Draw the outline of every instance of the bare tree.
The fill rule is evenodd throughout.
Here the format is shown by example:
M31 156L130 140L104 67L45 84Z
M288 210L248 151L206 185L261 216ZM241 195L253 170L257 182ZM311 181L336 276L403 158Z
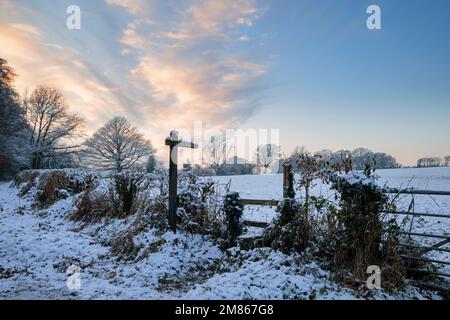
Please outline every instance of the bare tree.
M214 170L215 175L218 175L222 166L226 163L227 157L230 151L226 141L225 136L213 136L208 144L205 145L203 149L203 164L207 165Z
M68 111L69 107L61 91L55 88L47 86L38 86L29 97L26 95L23 102L26 112L27 121L31 131L29 142L32 150L32 168L37 169L42 168L44 159L77 152L80 146L78 142L81 137L80 130L84 124L84 120L78 115Z
M326 178L328 167L328 163L322 156L317 154L313 155L304 148L296 149L291 156L292 169L294 173L298 175L298 186L304 189L305 193L305 207L307 211L309 210L310 190L315 184L315 180L325 180Z
M266 144L264 145L259 145L257 148L256 154L257 164L258 167L263 168L265 174L266 173L267 173L270 167L274 166L280 158L280 147L274 144Z
M100 129L89 139L85 143L86 149L84 153L93 166L107 170L113 170L120 172L125 169L129 169L136 165L140 164L144 159L152 154L152 147L150 141L144 139L143 134L139 132L137 128L133 127L125 117L115 117Z

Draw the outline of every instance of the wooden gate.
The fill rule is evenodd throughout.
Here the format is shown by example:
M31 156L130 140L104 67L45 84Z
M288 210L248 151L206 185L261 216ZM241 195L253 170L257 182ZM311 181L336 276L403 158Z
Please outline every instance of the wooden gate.
M441 267L436 270L428 270L413 268L407 268L408 270L420 273L431 274L450 279L450 272L446 272L441 270L443 266L450 265L449 254L444 258L433 259L426 255L433 252L444 253L450 253L450 248L444 246L450 243L450 233L438 233L412 232L412 222L410 230L400 230L399 234L407 236L409 241L398 244L402 247L416 250L415 255L402 255L403 259L408 263L412 260L424 261ZM421 190L409 189L384 189L383 192L387 194L397 194L410 195L412 198L410 209L406 211L393 211L384 213L402 216L410 216L413 222L414 217L435 218L444 219L450 223L450 214L430 213L415 212L415 196L450 196L450 192L446 191ZM412 241L414 238L425 239L435 239L434 243L430 245L418 244L413 244ZM450 287L439 287L434 284L415 281L420 284L440 290L450 292Z

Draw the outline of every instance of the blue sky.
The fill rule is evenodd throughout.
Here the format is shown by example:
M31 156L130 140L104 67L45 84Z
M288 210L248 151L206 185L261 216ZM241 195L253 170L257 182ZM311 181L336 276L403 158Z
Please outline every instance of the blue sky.
M296 145L305 145L309 150L353 148L362 146L392 154L404 165L414 164L418 157L450 154L450 21L450 2L443 0L356 0L338 1L330 0L264 1L250 0L228 1L211 0L155 1L132 0L62 1L22 1L0 0L0 51L16 69L18 74L17 87L20 92L42 83L57 85L64 91L73 110L88 118L88 132L92 132L114 115L125 115L159 146L170 128L191 128L193 121L203 120L205 125L222 129L234 127L280 129L281 145L286 154ZM67 5L77 4L82 10L82 30L68 30L65 26ZM380 6L382 15L382 30L368 30L366 26L367 8L371 3Z

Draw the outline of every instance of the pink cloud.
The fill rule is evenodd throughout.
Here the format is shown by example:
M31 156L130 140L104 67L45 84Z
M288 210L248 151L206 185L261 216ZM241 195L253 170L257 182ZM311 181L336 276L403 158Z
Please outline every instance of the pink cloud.
M2 46L2 55L13 67L18 75L16 82L16 87L19 93L24 93L26 89L31 90L39 84L48 84L61 88L68 99L72 111L81 113L88 121L88 130L93 131L108 115L112 116L115 111L122 110L112 91L105 86L90 70L88 65L76 51L62 47L58 45L44 44L34 35L42 33L36 27L13 24L8 24L0 19L0 42Z

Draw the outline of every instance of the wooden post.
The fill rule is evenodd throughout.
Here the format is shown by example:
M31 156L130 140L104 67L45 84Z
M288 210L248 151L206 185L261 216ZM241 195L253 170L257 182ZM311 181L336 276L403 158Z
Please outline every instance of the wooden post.
M283 164L283 198L287 198L288 189L289 185L288 172L288 166L287 162Z
M283 164L283 198L293 198L295 197L295 193L293 185L293 181L292 166L289 160Z
M169 208L168 217L169 225L172 231L176 233L176 227L177 205L177 170L178 152L178 148L173 142L178 140L178 131L172 131L170 135L170 139L172 143L170 143L170 148L169 171Z
M178 132L174 130L170 133L170 137L166 139L165 144L170 147L169 168L169 206L168 219L169 225L172 231L176 233L177 211L177 191L178 151L178 147L192 148L193 149L198 147L197 145L191 142L190 143L181 141L179 139Z

